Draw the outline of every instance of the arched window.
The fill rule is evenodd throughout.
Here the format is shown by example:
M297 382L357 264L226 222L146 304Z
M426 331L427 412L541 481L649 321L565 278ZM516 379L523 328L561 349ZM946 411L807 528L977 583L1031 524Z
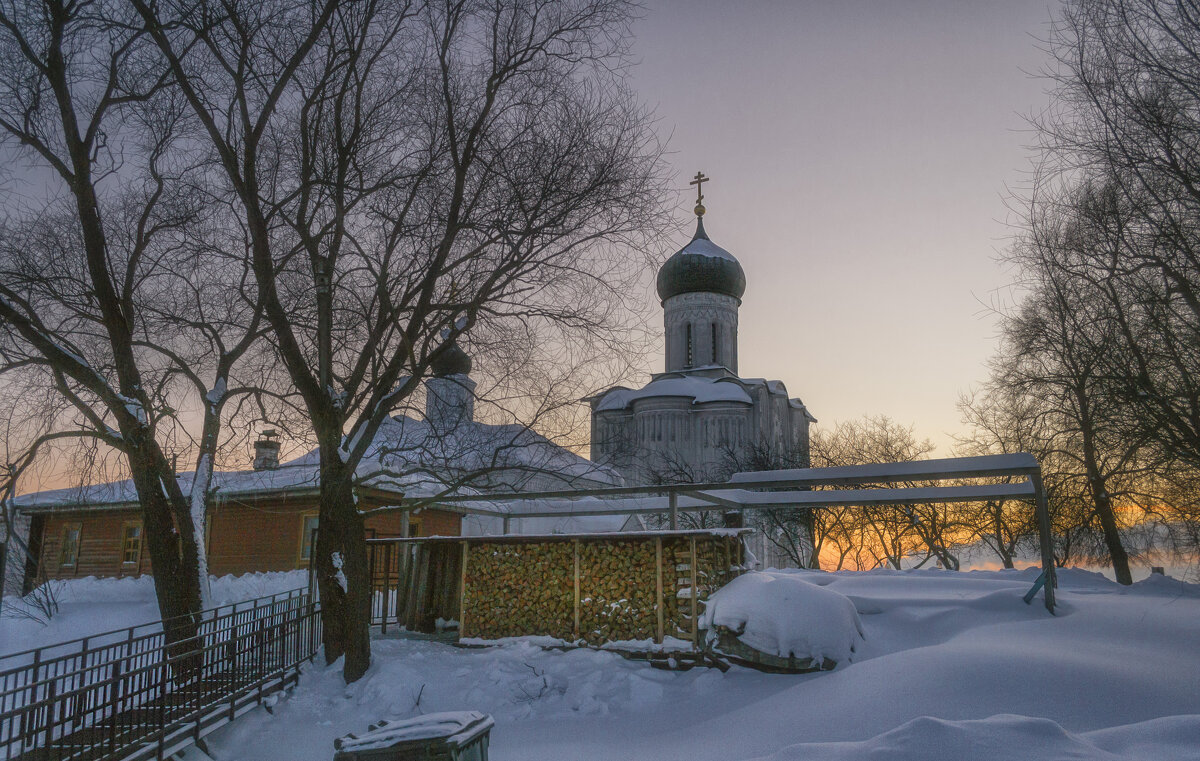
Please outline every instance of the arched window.
M711 324L711 364L715 365L719 364L718 359L718 327L716 321Z
M685 331L686 335L686 360L685 367L692 367L694 363L693 344L692 327L691 323L687 323Z

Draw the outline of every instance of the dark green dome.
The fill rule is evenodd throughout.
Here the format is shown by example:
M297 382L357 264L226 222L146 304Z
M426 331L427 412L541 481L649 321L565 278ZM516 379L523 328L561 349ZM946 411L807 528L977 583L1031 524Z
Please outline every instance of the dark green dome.
M472 368L472 362L470 356L455 343L447 347L432 361L430 368L434 376L443 377L454 375L469 375Z
M732 254L711 242L704 230L702 220L698 219L697 230L691 242L668 259L660 269L657 278L657 291L662 301L683 293L696 292L708 292L725 294L740 299L745 292L746 279L740 263Z

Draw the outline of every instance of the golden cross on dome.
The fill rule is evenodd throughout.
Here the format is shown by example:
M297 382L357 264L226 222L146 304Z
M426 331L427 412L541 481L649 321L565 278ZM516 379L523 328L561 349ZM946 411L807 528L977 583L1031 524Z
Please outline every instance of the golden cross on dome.
M702 203L703 199L702 188L702 184L710 179L701 172L698 171L694 179L688 184L697 186L697 200L695 210L696 216L703 216L705 209Z

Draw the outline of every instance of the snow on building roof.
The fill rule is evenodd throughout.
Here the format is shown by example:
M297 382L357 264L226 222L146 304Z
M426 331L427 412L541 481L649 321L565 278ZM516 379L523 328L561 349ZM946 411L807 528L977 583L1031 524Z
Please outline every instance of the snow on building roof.
M693 398L693 404L701 404L720 401L752 404L752 399L746 392L739 380L734 378L719 378L715 379L691 375L681 377L663 377L652 381L641 389L633 390L617 387L603 394L596 408L597 411L620 409L628 407L634 402L641 399L661 397L678 397Z
M520 424L490 424L466 420L448 428L404 416L397 416L384 421L356 471L357 485L402 491L411 496L435 495L451 487L499 489L524 487L532 478L549 478L566 488L579 481L602 485L619 485L622 479L610 469L590 461ZM211 486L218 498L313 490L319 487L319 450L315 449L274 469L214 472ZM38 492L17 498L18 507L31 510L137 503L137 495L131 480ZM189 489L194 473L185 471L177 476L185 493Z

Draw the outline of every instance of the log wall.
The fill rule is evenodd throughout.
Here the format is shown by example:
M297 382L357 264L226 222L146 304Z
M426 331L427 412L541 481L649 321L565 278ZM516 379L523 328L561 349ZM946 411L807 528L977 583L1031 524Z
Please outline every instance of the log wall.
M210 573L217 576L255 572L287 571L307 567L309 561L301 556L304 516L317 514L317 504L310 498L272 498L253 501L232 500L218 503L210 508L208 516L207 556ZM138 563L123 563L121 543L123 526L141 521L140 509L122 510L77 510L46 514L42 522L38 580L93 576L104 577L135 576L152 573L149 553L144 544ZM458 513L427 508L413 515L410 519L422 537L432 534L455 536L460 533L461 517ZM369 536L398 538L402 533L403 513L398 511L368 513L365 520ZM80 544L77 562L73 566L61 563L63 530L69 526L80 528Z

